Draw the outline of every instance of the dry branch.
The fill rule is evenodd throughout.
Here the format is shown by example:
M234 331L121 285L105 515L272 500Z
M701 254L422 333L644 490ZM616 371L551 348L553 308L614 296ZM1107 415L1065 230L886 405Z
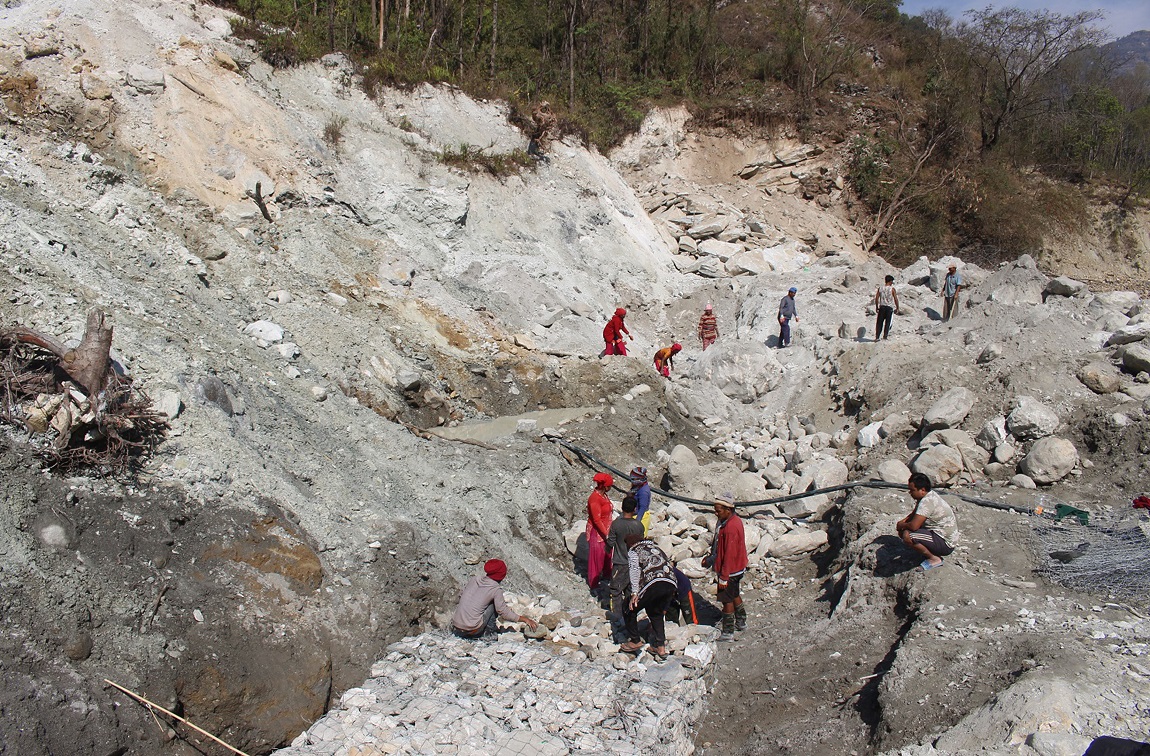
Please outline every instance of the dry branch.
M231 745L209 732L178 715L117 683L105 678L104 682L143 704L151 711L158 710L168 716L182 723L226 748L239 756L251 756Z

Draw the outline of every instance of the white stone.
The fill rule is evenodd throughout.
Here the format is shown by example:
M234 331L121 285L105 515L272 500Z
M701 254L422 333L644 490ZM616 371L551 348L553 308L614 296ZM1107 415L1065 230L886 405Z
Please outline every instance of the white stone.
M889 459L880 463L876 471L880 480L890 483L905 484L909 479L911 472L908 466L900 460L893 459Z
M860 446L866 448L873 447L881 441L880 430L882 426L882 421L876 421L865 426L859 430L856 442Z
M915 458L910 467L913 472L926 474L933 486L946 486L951 484L963 470L963 461L960 453L956 449L939 443L924 450Z
M275 343L282 340L285 332L282 326L270 321L260 320L248 324L243 330L244 334L248 335L265 342L269 343Z

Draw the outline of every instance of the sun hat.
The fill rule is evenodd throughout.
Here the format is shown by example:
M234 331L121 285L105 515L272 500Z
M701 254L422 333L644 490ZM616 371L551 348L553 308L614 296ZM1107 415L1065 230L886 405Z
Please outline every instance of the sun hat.
M736 506L734 495L730 492L724 492L716 496L715 503L734 509Z

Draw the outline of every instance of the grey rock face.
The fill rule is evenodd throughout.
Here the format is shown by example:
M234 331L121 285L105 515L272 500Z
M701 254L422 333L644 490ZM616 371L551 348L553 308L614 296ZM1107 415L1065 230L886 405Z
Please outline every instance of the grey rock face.
M133 65L126 71L126 84L142 94L153 94L162 91L165 87L165 77L162 71L140 65Z
M1070 297L1083 296L1089 292L1088 284L1065 276L1058 276L1049 281L1043 294L1066 297Z
M960 452L951 447L939 444L927 448L916 457L911 466L911 471L926 474L934 486L946 486L955 481L963 469L963 461Z
M1141 345L1133 345L1127 347L1124 352L1122 358L1124 367L1131 372L1135 374L1150 371L1150 349Z

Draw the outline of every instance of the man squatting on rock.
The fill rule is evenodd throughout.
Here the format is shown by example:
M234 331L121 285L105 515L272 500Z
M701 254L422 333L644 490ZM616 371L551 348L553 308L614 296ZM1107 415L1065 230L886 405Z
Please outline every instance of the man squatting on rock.
M741 519L735 512L734 494L724 493L718 496L714 503L714 510L718 520L717 531L713 540L711 551L701 564L706 568L714 567L718 579L717 598L722 607L722 620L720 641L731 641L735 639L734 632L746 630L747 615L740 592L740 584L748 563L743 523Z
M896 290L894 286L894 277L886 274L884 284L876 289L875 302L877 316L875 334L875 342L880 338L888 339L893 314L901 314Z
M956 520L952 507L937 493L933 491L930 479L924 473L913 473L908 480L908 492L916 504L911 513L897 523L896 528L898 534L905 544L925 558L915 570L924 571L943 565L943 558L953 552L953 544L958 536Z
M461 638L473 639L498 632L496 621L497 614L510 622L523 622L533 630L537 628L537 623L530 618L513 612L506 604L503 592L499 584L506 577L507 569L505 562L498 559L490 559L484 565L484 575L476 575L471 577L462 590L459 602L452 619L454 633Z
M795 298L797 291L797 287L791 287L788 292L782 299L779 306L778 315L778 321L780 326L780 330L778 347L783 348L790 345L791 339L790 322L792 318L798 323L798 319Z

